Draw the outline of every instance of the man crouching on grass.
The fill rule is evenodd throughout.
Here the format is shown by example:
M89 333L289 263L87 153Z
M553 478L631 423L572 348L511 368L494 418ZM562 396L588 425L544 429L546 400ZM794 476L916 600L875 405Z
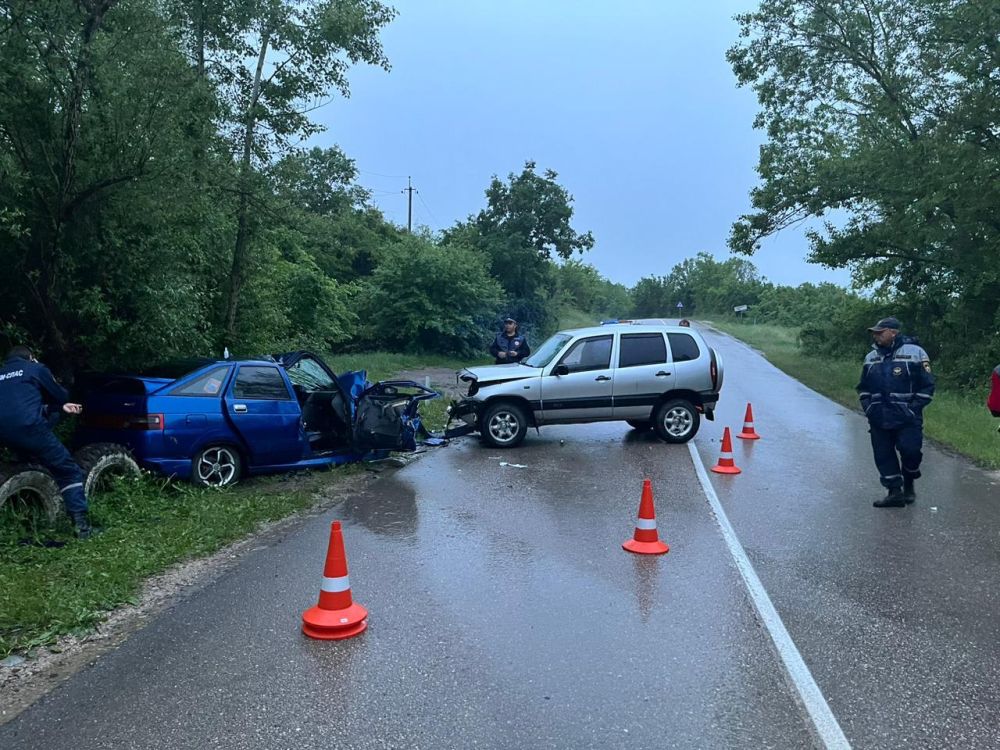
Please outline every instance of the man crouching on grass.
M68 451L54 434L44 414L44 405L56 406L66 414L81 414L82 405L69 402L69 394L55 379L47 367L40 363L26 346L15 346L8 353L0 369L0 443L36 459L50 471L58 484L68 514L72 520L79 538L88 539L96 530L90 526L83 473Z

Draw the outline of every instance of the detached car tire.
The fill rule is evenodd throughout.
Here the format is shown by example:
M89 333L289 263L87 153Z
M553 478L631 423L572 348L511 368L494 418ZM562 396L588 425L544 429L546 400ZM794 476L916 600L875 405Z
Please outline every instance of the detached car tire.
M197 485L215 487L226 487L236 483L240 479L243 469L242 456L237 449L229 445L212 445L204 448L197 453L192 462L192 471L191 482Z
M655 410L653 426L658 436L663 440L670 443L685 443L695 436L700 426L700 414L692 403L683 399L673 399L663 403Z
M514 448L522 442L526 434L528 426L528 420L526 410L516 403L506 402L501 402L487 406L480 417L479 426L480 435L483 441L494 448Z
M138 478L141 474L141 469L124 446L113 443L95 443L83 447L73 455L84 473L84 487L88 500L106 489L109 480L119 477Z
M0 466L0 508L7 505L39 510L44 514L49 522L54 522L63 512L63 505L58 486L52 476L43 467L32 465L15 465L5 464Z

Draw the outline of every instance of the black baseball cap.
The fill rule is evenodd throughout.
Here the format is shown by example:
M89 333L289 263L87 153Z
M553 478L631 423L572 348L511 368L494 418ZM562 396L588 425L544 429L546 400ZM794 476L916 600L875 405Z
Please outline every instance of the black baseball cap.
M879 320L875 325L867 329L869 332L880 332L887 329L900 330L901 328L901 323L896 317L888 317Z
M503 319L504 324L505 323L510 322L517 323L516 319L512 317L508 316Z

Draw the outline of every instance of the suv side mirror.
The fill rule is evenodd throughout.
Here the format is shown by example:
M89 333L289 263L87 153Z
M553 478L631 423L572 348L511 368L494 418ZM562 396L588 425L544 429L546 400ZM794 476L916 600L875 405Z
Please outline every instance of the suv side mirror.
M554 368L553 372L556 376L569 375L570 371L568 366L564 364L559 364Z

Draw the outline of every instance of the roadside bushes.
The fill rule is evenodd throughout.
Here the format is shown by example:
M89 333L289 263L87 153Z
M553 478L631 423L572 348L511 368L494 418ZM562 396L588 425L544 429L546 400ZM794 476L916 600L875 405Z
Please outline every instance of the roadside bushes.
M489 275L487 260L481 253L461 245L436 246L425 237L409 236L390 246L375 273L358 284L359 342L361 347L419 353L449 354L458 356L481 355L488 339L494 331L504 293L497 281Z

